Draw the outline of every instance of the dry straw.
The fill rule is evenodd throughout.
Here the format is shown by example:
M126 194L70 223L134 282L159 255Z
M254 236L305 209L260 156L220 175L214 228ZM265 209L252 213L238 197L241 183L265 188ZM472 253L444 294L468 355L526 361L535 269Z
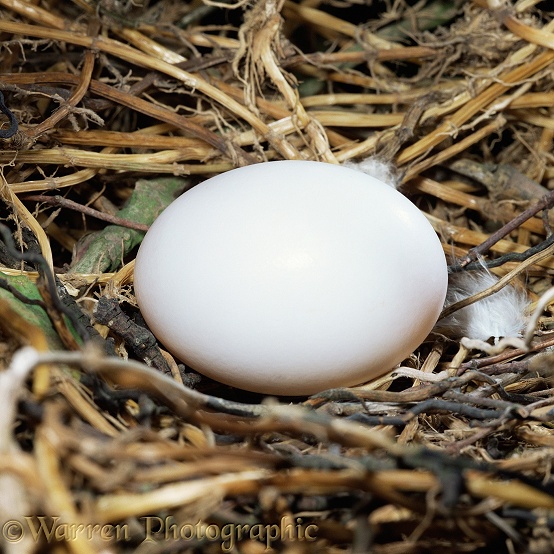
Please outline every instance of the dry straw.
M378 3L263 0L259 2L43 2L0 0L0 90L20 126L14 135L0 140L2 216L17 238L17 248L1 249L0 318L1 334L0 509L4 552L192 551L279 552L427 552L438 547L450 552L535 552L552 550L554 494L551 475L553 404L551 295L552 256L553 102L554 25L540 2L393 3ZM484 345L435 332L401 367L373 382L280 402L232 391L183 370L137 323L131 276L136 245L160 209L136 182L149 178L148 190L167 198L204 178L243 165L277 159L312 159L336 164L373 156L399 170L402 191L423 210L441 238L452 271L471 271L483 263L496 275L493 286L446 309L447 314L517 281L535 311L524 338ZM108 268L92 255L91 241L101 241L108 225L118 239ZM117 311L108 326L93 319L100 296ZM49 287L43 278L46 266L58 277ZM75 267L105 268L81 273ZM43 310L56 320L55 332ZM166 374L143 363L165 367Z

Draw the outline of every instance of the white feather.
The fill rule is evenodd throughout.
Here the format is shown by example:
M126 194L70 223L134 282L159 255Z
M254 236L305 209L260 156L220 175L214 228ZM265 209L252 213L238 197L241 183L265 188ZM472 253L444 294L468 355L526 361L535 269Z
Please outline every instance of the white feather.
M467 306L440 320L434 330L455 338L466 337L485 341L492 337L497 341L502 337L514 337L521 336L527 320L529 301L524 291L509 284L498 292ZM484 290L495 284L498 280L487 268L480 270L455 273L450 276L448 290L445 305L448 306Z
M395 189L397 188L399 179L395 174L393 166L375 157L369 157L357 162L349 160L341 164L346 167L360 171L376 178Z

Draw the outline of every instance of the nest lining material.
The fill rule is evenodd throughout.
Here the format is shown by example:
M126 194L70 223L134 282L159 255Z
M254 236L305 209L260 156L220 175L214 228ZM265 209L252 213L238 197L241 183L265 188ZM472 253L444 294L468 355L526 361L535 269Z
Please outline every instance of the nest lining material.
M311 159L340 164L373 156L396 169L400 189L424 211L439 234L453 269L485 265L505 283L518 279L532 308L550 287L554 263L551 255L552 109L553 24L542 3L395 3L394 9L340 1L334 3L274 1L228 3L34 2L0 0L2 37L0 89L20 128L0 136L6 247L0 252L3 276L0 298L2 381L0 508L2 522L24 522L22 536L3 534L4 550L93 552L109 547L114 553L135 550L147 537L146 521L155 522L153 549L217 552L231 546L222 529L232 532L236 552L294 551L426 552L439 547L451 552L551 552L554 499L550 469L552 453L552 316L544 301L530 341L517 348L506 344L489 354L453 337L431 335L403 366L364 386L326 391L308 399L274 402L229 390L187 372L133 319L132 260L145 229L175 195L206 177L244 164L277 159ZM42 522L59 533L35 538L30 528ZM127 526L128 536L106 536L108 525ZM163 535L171 521L192 535ZM258 531L237 536L239 524ZM267 543L273 524L280 534Z

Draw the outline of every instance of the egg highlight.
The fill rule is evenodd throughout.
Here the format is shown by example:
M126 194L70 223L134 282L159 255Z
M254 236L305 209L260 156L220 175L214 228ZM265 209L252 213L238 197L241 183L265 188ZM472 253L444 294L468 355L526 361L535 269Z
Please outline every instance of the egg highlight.
M352 169L327 163L306 161L275 161L239 168L209 179L181 195L159 216L146 235L137 255L134 278L135 294L144 319L162 345L190 367L222 383L250 391L275 395L308 395L330 388L356 385L386 373L412 353L431 331L442 309L447 289L447 267L440 240L423 214L407 198L379 180Z

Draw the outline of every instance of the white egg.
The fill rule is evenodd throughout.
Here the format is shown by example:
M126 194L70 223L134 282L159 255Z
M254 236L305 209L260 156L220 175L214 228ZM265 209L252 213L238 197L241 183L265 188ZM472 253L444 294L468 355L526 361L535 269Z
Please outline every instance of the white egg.
M192 368L220 382L251 391L279 395L307 395L332 387L357 385L389 371L417 348L433 327L444 303L447 285L447 268L441 244L424 215L404 196L375 178L342 166L306 161L276 161L239 168L212 178L191 189L170 205L152 225L138 252L135 269L135 291L142 314L158 340L178 358Z

